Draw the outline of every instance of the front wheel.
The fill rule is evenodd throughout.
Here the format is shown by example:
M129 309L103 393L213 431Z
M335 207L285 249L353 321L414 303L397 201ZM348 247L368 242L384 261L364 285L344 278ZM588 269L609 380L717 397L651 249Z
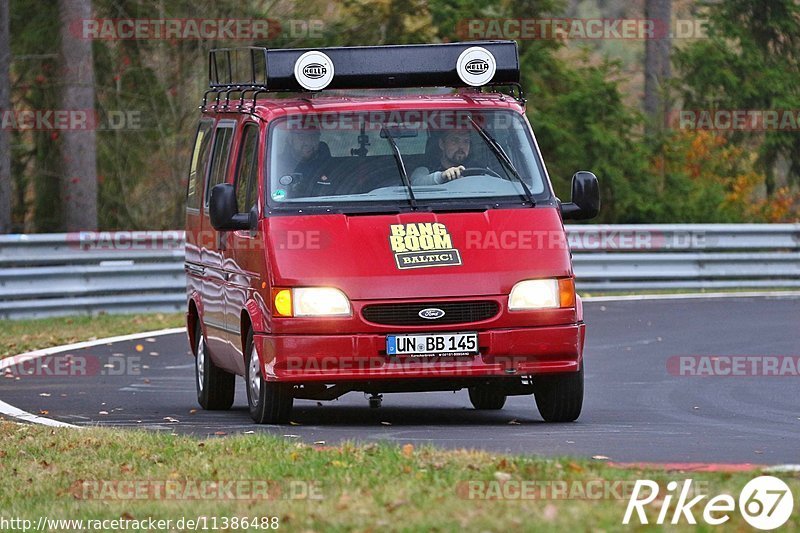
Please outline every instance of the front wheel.
M235 390L235 375L216 367L211 359L202 329L198 323L195 331L196 347L196 358L195 363L196 385L198 402L204 410L228 410L233 405Z
M584 376L583 365L582 362L579 371L571 373L547 374L535 376L533 382L535 400L540 414L546 422L571 422L577 419L581 413L584 393Z
M257 424L284 424L288 423L293 405L293 398L290 387L286 384L266 381L263 377L259 358L253 340L252 332L249 332L246 347L246 375L248 404L251 417Z

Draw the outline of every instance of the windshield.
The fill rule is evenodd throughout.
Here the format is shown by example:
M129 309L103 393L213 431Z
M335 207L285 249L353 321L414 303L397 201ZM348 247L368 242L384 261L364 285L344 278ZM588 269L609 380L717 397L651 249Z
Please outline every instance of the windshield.
M331 206L335 209L344 209L348 206L369 207L378 204L394 208L439 203L478 204L533 201L547 197L548 192L527 125L522 116L512 111L433 110L328 113L289 116L273 122L269 145L269 204L275 208L288 207Z

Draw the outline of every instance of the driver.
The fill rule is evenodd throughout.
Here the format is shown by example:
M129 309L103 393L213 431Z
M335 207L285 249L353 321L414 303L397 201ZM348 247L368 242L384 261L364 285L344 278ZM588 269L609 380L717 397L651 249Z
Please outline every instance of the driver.
M331 154L327 143L320 141L320 130L313 126L306 126L299 129L289 131L286 150L282 155L282 160L287 170L286 175L280 178L280 184L289 188L295 197L317 196L330 194L333 187L333 180L327 175L331 162Z
M414 170L410 180L413 185L433 185L442 184L461 177L461 173L465 168L463 164L469 156L471 140L470 132L466 130L455 129L447 131L439 140L438 145L441 153L438 161L438 165L434 165L430 168L422 166Z

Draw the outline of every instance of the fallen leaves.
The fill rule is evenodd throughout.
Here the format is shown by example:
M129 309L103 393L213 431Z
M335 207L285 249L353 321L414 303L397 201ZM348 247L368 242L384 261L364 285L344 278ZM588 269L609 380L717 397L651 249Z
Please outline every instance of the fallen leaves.
M347 492L343 492L340 496L337 502L336 506L337 510L344 510L348 508L351 502L351 497Z
M408 504L408 500L400 499L401 500L396 500L392 502L387 503L384 507L388 510L386 511L392 512L399 508Z
M572 462L571 462L567 464L568 469L574 472L583 472L585 469L580 465L576 463Z

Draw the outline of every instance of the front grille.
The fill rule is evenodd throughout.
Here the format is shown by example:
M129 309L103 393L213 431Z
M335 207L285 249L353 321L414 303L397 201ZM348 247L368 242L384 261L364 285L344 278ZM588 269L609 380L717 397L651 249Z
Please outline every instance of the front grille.
M437 302L398 304L380 304L364 306L362 314L366 320L377 324L402 326L407 325L435 325L468 323L486 320L495 316L499 310L499 303L492 301L471 301L467 302ZM420 311L431 308L440 309L445 315L437 319L426 319L419 316Z

